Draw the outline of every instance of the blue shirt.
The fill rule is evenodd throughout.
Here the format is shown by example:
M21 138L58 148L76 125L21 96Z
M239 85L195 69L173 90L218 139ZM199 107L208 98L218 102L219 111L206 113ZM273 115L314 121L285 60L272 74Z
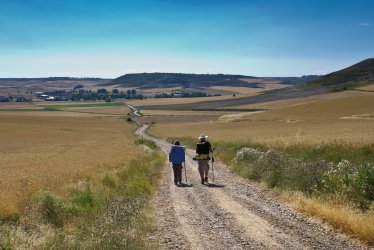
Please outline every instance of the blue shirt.
M184 162L185 160L185 147L176 145L172 145L171 152L170 150L169 157L169 162L171 162L175 164L180 164Z

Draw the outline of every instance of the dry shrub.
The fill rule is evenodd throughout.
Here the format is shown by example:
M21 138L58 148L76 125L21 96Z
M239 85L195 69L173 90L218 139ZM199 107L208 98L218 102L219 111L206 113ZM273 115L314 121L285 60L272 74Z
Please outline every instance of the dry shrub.
M294 193L292 194L288 194L284 196L288 202L292 205L293 208L300 212L306 213L310 215L315 216L319 218L323 221L331 225L345 233L351 234L366 242L373 244L374 242L374 215L373 211L368 212L364 213L352 210L347 208L336 206L330 204L324 203L314 198L309 198L304 195L300 193Z

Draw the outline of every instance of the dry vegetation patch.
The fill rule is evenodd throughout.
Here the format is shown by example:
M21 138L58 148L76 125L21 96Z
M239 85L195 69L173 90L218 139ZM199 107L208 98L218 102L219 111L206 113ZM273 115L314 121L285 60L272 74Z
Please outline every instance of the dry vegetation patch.
M296 193L290 194L283 195L286 201L290 203L295 210L320 218L323 222L327 222L336 228L341 232L350 234L355 236L365 242L374 243L374 216L373 212L365 213L361 213L348 208L341 207L326 203L322 203L314 198L309 198L304 195L300 193Z
M374 84L370 84L372 85L369 85L361 87L355 88L359 90L370 91L374 91Z
M96 117L85 117L77 113L72 116L70 112L0 112L0 168L2 175L0 181L1 190L0 195L0 214L9 215L20 210L25 205L31 194L40 189L48 187L60 194L63 195L80 180L89 179L94 181L103 173L127 164L128 160L136 158L143 152L139 147L133 147L134 137L132 133L133 127L122 120Z
M214 86L210 87L211 89L218 90L228 91L229 92L243 94L253 94L253 95L269 90L281 89L282 88L289 87L290 85L275 83L261 83L260 85L259 83L259 88L231 86Z
M127 113L131 113L130 109L126 106L119 106L107 107L103 106L105 107L78 107L63 109L62 110L78 112L79 113L88 113L97 114L116 115L121 115L123 116L129 114Z

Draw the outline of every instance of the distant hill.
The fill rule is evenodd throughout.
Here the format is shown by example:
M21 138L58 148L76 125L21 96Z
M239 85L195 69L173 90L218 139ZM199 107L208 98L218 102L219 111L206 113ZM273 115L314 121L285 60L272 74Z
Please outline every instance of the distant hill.
M117 78L108 83L102 85L104 86L117 85L125 87L152 88L157 88L174 87L179 86L196 88L200 87L219 86L241 86L256 87L257 83L250 83L240 80L243 79L256 79L256 77L237 75L213 74L196 74L174 73L139 73L137 74L127 74Z
M317 79L309 82L304 86L307 88L314 88L323 87L331 89L338 90L353 88L357 86L367 84L373 82L374 84L374 58L370 58L360 62L354 65L344 69L328 74Z
M72 77L49 77L45 78L0 78L0 95L11 95L50 91L65 89L72 89L76 86L80 85L87 88L101 84L108 83L109 79L94 78L84 77L80 78Z
M89 77L43 77L39 78L0 78L0 81L38 81L42 82L53 81L102 81L106 80L107 81L108 79L99 78Z

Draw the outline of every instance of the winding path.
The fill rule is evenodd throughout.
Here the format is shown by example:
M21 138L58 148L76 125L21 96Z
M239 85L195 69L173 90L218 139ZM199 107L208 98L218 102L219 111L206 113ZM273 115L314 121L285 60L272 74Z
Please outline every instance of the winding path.
M165 168L160 189L154 199L155 218L157 223L157 231L148 238L159 244L162 249L361 249L363 248L344 239L340 236L329 232L320 225L291 210L288 206L278 202L266 191L231 172L228 167L220 163L214 165L215 177L215 184L203 185L199 182L199 176L196 164L192 159L194 152L188 149L186 163L188 183L179 187L173 184L171 167ZM147 126L143 126L136 133L145 138L154 141L166 154L170 149L170 144L162 140L151 137L145 133Z

